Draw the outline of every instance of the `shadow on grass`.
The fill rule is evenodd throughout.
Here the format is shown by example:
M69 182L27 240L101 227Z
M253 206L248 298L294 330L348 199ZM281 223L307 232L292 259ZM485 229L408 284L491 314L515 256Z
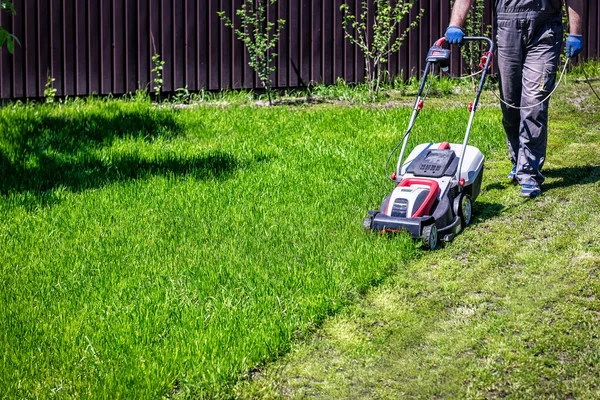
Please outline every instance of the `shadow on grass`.
M0 196L20 195L12 201L31 210L37 207L45 207L57 204L61 199L56 189L65 189L71 192L79 192L87 189L98 188L116 182L125 182L148 178L153 176L192 177L199 180L218 179L225 179L243 165L235 158L228 154L217 152L213 152L201 156L183 159L174 158L154 161L150 161L127 155L109 163L100 160L88 158L84 160L71 163L63 163L51 158L40 157L40 166L32 169L15 168L11 165L7 165L0 159Z
M12 192L43 192L61 187L75 192L98 187L115 182L147 178L151 176L190 176L200 180L222 178L227 176L240 166L240 162L231 155L219 152L212 152L207 154L190 158L180 158L174 157L151 161L132 155L121 155L111 160L101 160L88 153L81 154L74 160L63 161L59 159L42 155L37 158L37 165L33 168L21 166L15 166L0 159L0 168L2 176L0 183L0 194L5 195Z
M544 191L579 184L590 184L600 181L600 165L588 165L586 166L567 167L546 169L542 172L546 178L550 178L551 182L547 181L541 185ZM506 181L508 182L497 182L486 186L484 190L503 190L512 185L518 185L517 183L513 183Z
M160 110L144 104L128 106L111 102L98 104L95 108L86 107L61 110L56 108L41 106L16 108L15 112L5 111L0 114L0 137L11 158L17 162L22 161L24 157L41 153L49 149L62 153L70 153L111 144L117 138L141 138L150 141L158 137L171 138L181 133L182 129L174 118L172 110Z
M544 175L547 177L555 180L542 185L543 190L550 190L550 189L566 187L578 184L591 184L600 181L600 165L585 165L587 166L566 167L549 169L544 171Z
M509 186L514 184L510 182L497 182L495 183L489 184L485 186L484 190L488 191L497 190L503 190L507 188Z
M182 129L174 118L173 110L163 110L144 105L122 105L108 103L97 107L78 110L67 109L63 111L48 107L24 107L15 111L5 110L0 111L0 195L21 194L30 199L38 199L39 203L46 204L45 199L53 197L47 192L60 188L75 192L103 186L111 183L146 178L152 176L191 176L197 179L220 179L228 176L245 163L226 153L215 151L197 155L181 157L174 153L145 156L134 153L116 153L108 156L99 150L112 146L115 141L123 139L153 141L159 138L168 140L180 134Z
M473 205L473 219L472 224L477 224L498 216L504 211L505 207L504 205L497 203L485 203L476 201Z

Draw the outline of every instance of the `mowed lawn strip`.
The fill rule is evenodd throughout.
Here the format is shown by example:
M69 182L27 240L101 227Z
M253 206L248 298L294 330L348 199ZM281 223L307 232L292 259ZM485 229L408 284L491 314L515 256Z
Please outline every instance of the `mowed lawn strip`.
M576 82L560 89L552 101L549 152L544 171L546 178L543 197L533 200L520 199L518 186L506 182L511 163L497 153L487 158L482 194L474 205L474 223L451 244L438 251L426 252L341 313L326 321L316 335L304 343L294 346L289 356L255 373L236 387L236 396L243 398L597 398L600 394L600 226L600 102L592 97L588 85ZM494 102L490 95L484 102Z
M0 387L6 397L28 398L49 396L151 398L165 396L196 397L229 397L236 380L289 350L292 342L311 332L327 317L397 270L403 270L416 255L416 244L403 235L391 238L363 234L360 224L368 208L376 208L390 183L382 176L382 162L403 132L411 111L409 107L383 108L320 106L302 107L204 106L182 109L154 106L142 97L126 101L80 100L60 106L19 105L0 108L0 275L2 283L0 290ZM460 140L463 128L455 122L466 119L464 107L453 107L441 113L434 107L422 113L422 126L415 130L415 144L424 140ZM504 145L501 136L478 136L474 143L490 154ZM497 109L481 109L481 127L498 132Z

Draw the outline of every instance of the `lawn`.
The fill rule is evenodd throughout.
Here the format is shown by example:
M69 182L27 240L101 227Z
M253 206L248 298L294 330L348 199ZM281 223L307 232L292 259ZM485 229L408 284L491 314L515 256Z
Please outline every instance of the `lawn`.
M388 239L362 233L361 222L368 207L375 207L389 187L381 171L387 153L398 139L411 111L407 108L340 107L331 105L263 108L244 105L179 108L157 107L144 98L127 100L85 100L57 106L33 105L4 106L0 111L2 181L0 185L0 273L2 277L0 327L2 346L0 385L7 397L46 397L54 393L69 397L111 397L146 398L175 395L224 396L239 377L290 349L290 343L310 333L326 317L383 279L416 253L415 245L404 236ZM443 138L444 127L467 115L464 109L452 108L444 116L433 110L422 114L423 128L415 131L415 140ZM479 135L477 142L488 154L501 145L502 138ZM479 128L498 126L495 109L482 109ZM461 128L450 131L450 138L460 138Z
M474 205L474 223L450 245L440 250L421 254L397 269L381 284L325 322L317 333L301 343L294 344L289 355L255 372L247 379L240 382L234 392L240 398L463 398L467 399L496 398L519 399L558 398L600 398L600 352L600 199L600 102L583 81L571 77L567 86L561 87L552 101L548 160L543 168L546 179L543 196L534 200L520 199L518 186L506 182L510 164L504 157L492 153L487 161L482 193ZM493 101L490 95L483 103ZM597 87L600 80L590 82Z
M411 112L410 106L365 106L360 104L258 107L238 102L216 102L184 108L153 105L143 96L125 100L81 100L59 105L17 105L0 108L0 275L2 279L0 325L0 387L7 398L51 397L229 397L236 393L252 395L264 390L236 385L244 377L295 349L294 344L310 343L315 332L333 315L345 315L377 288L386 286L431 257L467 247L464 242L477 237L481 246L493 239L483 235L505 216L519 218L512 187L494 186L507 165L498 107L492 99L478 111L471 142L485 153L492 172L475 210L477 219L471 230L442 251L427 255L407 236L382 237L363 233L360 225L367 209L376 207L392 186L382 172L385 159L402 134ZM461 140L468 115L462 98L432 98L420 116L411 142ZM435 299L423 305L427 317L434 321L446 307ZM432 283L462 293L454 275L435 278ZM427 288L428 277L424 276L402 299L406 302ZM488 273L484 264L471 278L476 281ZM568 113L554 117L574 126ZM420 316L406 311L403 315L410 321ZM264 386L280 393L276 382ZM505 240L507 232L499 232L497 241Z

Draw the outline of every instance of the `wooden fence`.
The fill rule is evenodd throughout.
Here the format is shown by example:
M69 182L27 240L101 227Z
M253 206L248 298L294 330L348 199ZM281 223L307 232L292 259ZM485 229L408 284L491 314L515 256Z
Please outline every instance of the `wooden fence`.
M243 0L15 0L16 16L3 15L0 23L18 37L21 44L11 56L5 48L0 53L0 99L42 98L49 77L55 79L53 85L58 96L121 94L153 87L152 56L157 53L165 63L163 73L165 93L181 88L195 91L203 89L216 90L227 88L255 88L259 84L253 72L247 65L247 56L241 43L218 18L217 11L224 11L231 16ZM363 81L364 61L361 53L344 38L339 7L346 2L355 11L363 0L279 0L271 10L269 18L287 20L278 47L277 70L273 77L275 87L303 87L312 82L334 83L339 77L348 82ZM433 41L442 35L449 18L451 0L418 0L410 18L415 18L418 9L424 9L420 25L411 32L399 52L390 59L388 67L391 76L406 78L421 71L426 53ZM585 57L598 57L600 43L600 10L597 0L589 0L585 16ZM486 0L485 19L491 23L491 0ZM454 60L452 68L458 73L458 61Z

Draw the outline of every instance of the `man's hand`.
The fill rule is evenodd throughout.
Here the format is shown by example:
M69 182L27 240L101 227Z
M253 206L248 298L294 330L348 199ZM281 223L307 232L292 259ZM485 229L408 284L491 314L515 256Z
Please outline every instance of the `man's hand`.
M582 41L582 35L573 34L569 34L567 38L566 45L566 55L568 58L575 57L581 52L583 46Z
M462 44L464 36L464 33L460 27L452 25L448 27L445 33L445 35L446 41L450 44Z

